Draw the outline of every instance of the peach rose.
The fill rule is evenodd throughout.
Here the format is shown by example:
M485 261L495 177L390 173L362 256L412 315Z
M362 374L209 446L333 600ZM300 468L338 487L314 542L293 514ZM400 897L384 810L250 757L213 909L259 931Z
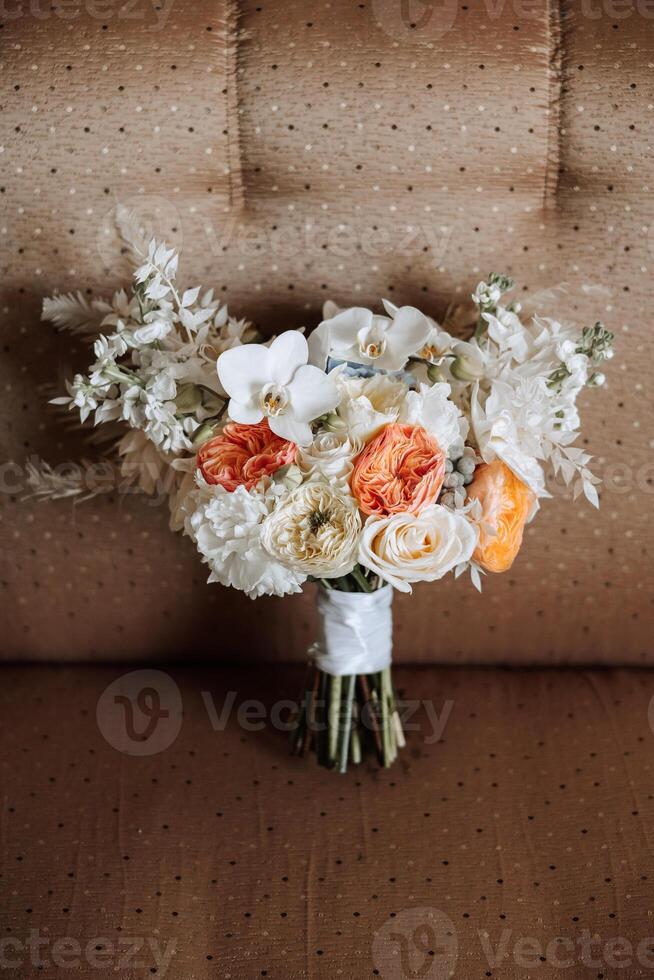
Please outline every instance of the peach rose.
M197 465L207 483L220 485L232 493L240 484L249 490L263 477L272 475L281 467L295 462L297 445L274 435L265 420L257 424L227 423L219 435L202 444L197 456Z
M504 462L496 460L488 464L481 464L475 471L474 479L469 488L469 498L480 500L482 511L482 523L491 527L495 533L487 533L482 525L478 545L472 558L487 571L502 572L510 568L522 544L524 526L531 514L537 497L530 488L512 472Z
M388 425L370 441L361 454L356 457L350 483L352 492L362 512L367 515L387 515L401 513L418 513L425 507L436 502L443 483L445 463L445 456L435 439L423 427L406 424L393 423Z

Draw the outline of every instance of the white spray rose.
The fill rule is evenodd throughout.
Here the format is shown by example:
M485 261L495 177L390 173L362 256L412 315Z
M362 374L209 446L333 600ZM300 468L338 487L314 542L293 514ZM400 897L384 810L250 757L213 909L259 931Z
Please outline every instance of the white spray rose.
M302 474L310 479L324 479L339 488L347 490L349 478L353 468L353 458L364 448L361 442L353 441L344 429L335 432L323 431L316 435L311 446L305 449L298 449L296 464Z
M263 545L271 556L288 567L304 574L322 578L339 577L350 572L355 565L361 524L361 519L355 502L350 495L339 491L326 482L311 481L300 486L283 500L264 522L262 534Z
M417 515L404 513L383 517L370 516L364 526L359 545L359 562L402 592L412 592L411 584L420 581L435 581L471 558L478 539L478 529L462 515L438 504L426 508Z

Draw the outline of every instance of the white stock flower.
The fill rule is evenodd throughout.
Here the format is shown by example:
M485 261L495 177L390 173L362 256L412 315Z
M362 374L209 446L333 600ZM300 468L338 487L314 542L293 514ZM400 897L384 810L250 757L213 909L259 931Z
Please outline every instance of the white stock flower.
M555 351L557 356L570 373L570 377L567 379L569 388L575 387L580 389L587 383L589 372L590 361L587 355L578 351L578 346L577 342L569 339L564 339L556 342Z
M218 376L224 389L230 397L228 412L232 421L254 425L267 416L270 429L278 436L304 446L310 445L312 438L310 422L335 408L339 401L338 391L333 381L318 368L308 364L308 348L306 338L298 331L287 331L276 338L269 347L258 344L236 346L222 353L217 362Z
M188 514L185 524L186 533L194 540L198 550L211 570L209 581L237 588L253 598L265 595L282 595L300 592L306 576L279 563L264 548L262 542L262 525L275 505L279 491L275 486L262 493L239 486L232 493L218 485L209 487L205 485L189 494L185 506Z
M344 375L337 376L336 380L341 396L337 414L344 424L352 440L366 442L387 424L397 421L406 397L407 387L402 381L387 375L376 374L368 378L351 378Z
M467 420L456 405L450 398L451 386L445 382L432 385L421 384L418 391L409 391L399 417L400 421L421 426L434 436L440 448L446 453L454 443L459 443L465 440L469 428Z
M498 303L502 295L502 291L498 284L488 284L484 281L480 281L472 295L472 299L478 306L493 306Z
M93 385L81 374L76 374L72 383L66 380L67 396L62 396L51 399L51 404L62 405L66 404L71 408L75 407L79 409L81 422L86 421L92 411L96 410L103 400L105 392ZM109 381L105 385L105 389L109 388Z
M339 577L351 571L356 562L361 520L356 503L350 495L339 491L324 481L311 481L300 486L283 500L264 522L262 536L264 546L271 556L286 566L304 574L322 578Z
M311 446L299 449L295 461L301 473L309 479L321 478L340 488L347 488L349 478L353 468L353 458L363 449L363 444L359 441L351 439L346 429L336 431L321 431L315 435Z
M408 306L397 308L390 306L392 317L377 315L364 308L353 307L342 311L319 325L321 345L342 360L373 366L378 369L393 371L401 370L410 356L424 345L431 332L432 326L427 317L415 308Z
M358 561L400 591L412 592L411 583L438 580L457 566L470 560L478 539L478 530L464 515L435 503L417 514L404 513L382 517L372 516L367 519L360 538Z

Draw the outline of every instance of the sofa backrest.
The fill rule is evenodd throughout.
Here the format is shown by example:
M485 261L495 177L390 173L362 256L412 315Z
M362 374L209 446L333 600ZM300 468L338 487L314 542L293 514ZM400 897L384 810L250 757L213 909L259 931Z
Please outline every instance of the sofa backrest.
M1 502L3 632L0 657L22 659L301 658L315 628L312 596L257 602L209 585L191 543L168 532L166 507L117 492L81 504L23 501L25 463L34 455L56 463L100 452L46 404L49 393L85 359L85 340L57 333L39 320L42 296L89 286L95 296L111 291L129 275L116 227L117 208L128 208L144 226L182 247L181 273L190 285L212 283L234 312L251 318L266 332L320 322L322 301L377 305L382 297L416 305L438 317L491 270L510 273L536 305L551 288L558 310L583 324L601 317L617 334L617 352L603 397L584 396L588 448L605 483L599 514L584 504L573 509L560 491L528 530L525 547L510 573L486 579L481 597L463 580L421 587L396 602L396 657L409 662L644 662L650 645L652 520L650 270L653 263L651 63L654 59L654 26L646 3L618 10L603 0L574 4L489 3L416 5L379 0L317 4L277 0L239 6L226 0L122 5L89 0L59 6L20 0L3 14L2 263L0 422L5 463Z

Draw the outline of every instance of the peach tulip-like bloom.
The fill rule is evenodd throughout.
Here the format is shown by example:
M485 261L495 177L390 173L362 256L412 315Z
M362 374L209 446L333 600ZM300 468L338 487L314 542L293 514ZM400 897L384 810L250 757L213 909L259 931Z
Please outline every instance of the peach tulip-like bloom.
M479 542L472 559L489 572L503 572L510 568L522 544L524 525L531 516L536 499L535 493L500 460L478 466L473 481L469 488L469 497L480 501L482 512L482 524ZM488 525L494 533L487 532L482 525Z
M395 423L386 426L376 437L371 440L361 454L356 457L350 484L352 492L362 512L367 515L386 515L402 513L418 513L425 507L436 503L444 479L445 456L437 442L426 430L419 426Z
M269 428L269 423L265 420L257 424L228 423L219 435L202 444L197 456L197 464L206 482L210 484L217 484L232 492L242 484L248 491L263 477L272 475L281 467L294 462L297 450L296 445L275 435Z

